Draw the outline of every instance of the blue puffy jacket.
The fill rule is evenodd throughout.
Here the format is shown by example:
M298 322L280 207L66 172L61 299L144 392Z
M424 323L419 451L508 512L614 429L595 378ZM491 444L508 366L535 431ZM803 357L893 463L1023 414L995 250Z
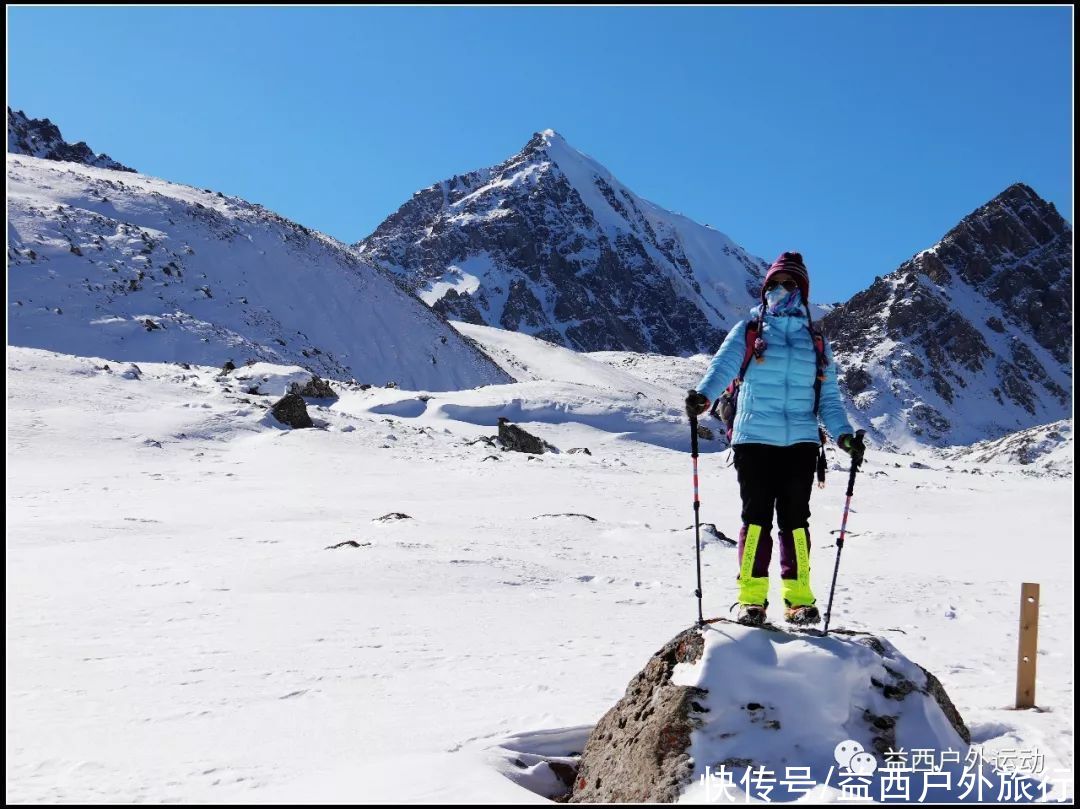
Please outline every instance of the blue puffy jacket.
M756 443L780 446L819 441L818 420L814 414L814 384L816 376L816 355L807 317L804 313L780 316L765 315L761 337L767 342L762 362L751 358L739 394L731 444ZM738 373L745 354L747 325L757 316L759 307L753 307L751 320L741 321L730 331L697 387L698 391L714 402ZM834 441L841 435L854 433L845 413L837 383L837 371L831 350L826 341L825 352L828 363L821 389L818 415Z

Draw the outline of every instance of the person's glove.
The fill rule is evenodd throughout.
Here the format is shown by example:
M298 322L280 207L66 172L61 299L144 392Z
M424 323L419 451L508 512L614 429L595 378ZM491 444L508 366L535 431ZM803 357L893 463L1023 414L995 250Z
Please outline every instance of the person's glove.
M695 390L689 390L685 401L686 411L689 418L694 419L707 411L711 404L709 399Z
M850 434L844 434L840 435L837 441L837 445L851 456L853 463L857 466L862 464L866 447L863 437L865 432L864 430L858 430L854 436Z

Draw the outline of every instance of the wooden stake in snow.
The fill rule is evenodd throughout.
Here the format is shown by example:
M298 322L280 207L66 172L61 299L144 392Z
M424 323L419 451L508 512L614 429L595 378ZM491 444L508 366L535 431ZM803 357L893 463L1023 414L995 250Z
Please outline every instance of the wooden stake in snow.
M1035 704L1035 693L1039 592L1039 583L1022 583L1017 669L1016 709L1034 708Z

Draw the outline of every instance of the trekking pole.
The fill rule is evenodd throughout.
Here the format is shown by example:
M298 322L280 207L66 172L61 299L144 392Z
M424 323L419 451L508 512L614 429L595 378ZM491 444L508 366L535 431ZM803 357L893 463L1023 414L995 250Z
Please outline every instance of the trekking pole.
M704 626L702 607L701 563L700 554L700 530L699 511L700 507L698 475L698 428L696 416L690 416L692 457L693 463L694 514L695 524L695 547L697 574L697 586L695 592L698 602L698 614L697 627Z
M827 636L834 594L841 554L843 547L847 521L856 475L862 460L861 457L858 462L852 458L841 528L839 537L836 543L837 547L837 552L824 625L823 634Z

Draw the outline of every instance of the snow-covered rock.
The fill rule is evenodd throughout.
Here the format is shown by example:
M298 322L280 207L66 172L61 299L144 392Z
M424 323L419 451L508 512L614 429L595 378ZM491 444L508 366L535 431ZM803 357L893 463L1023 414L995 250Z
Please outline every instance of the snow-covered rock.
M299 366L325 377L379 384L394 380L407 387L446 390L513 381L484 354L393 279L360 260L350 248L244 200L140 175L8 154L8 264L9 344L134 361L176 361L221 366L230 359L237 368L249 360Z
M239 382L242 389L253 394L281 397L290 392L294 385L302 386L310 382L312 378L311 372L299 366L283 366L260 362L238 368L230 373L231 378Z
M722 767L738 775L750 768L765 768L780 778L789 767L807 767L811 781L827 784L842 752L851 752L844 764L857 771L859 763L869 774L887 764L889 751L910 750L954 751L962 762L972 738L966 724L936 677L908 659L888 641L865 633L839 631L826 637L810 632L787 632L773 627L751 628L724 619L705 628L686 630L663 647L631 682L623 698L598 723L584 749L574 784L572 802L672 802L681 797L704 798L701 776ZM774 795L794 796L781 786Z
M629 350L673 355L715 351L723 337L755 300L767 262L746 252L721 232L664 209L635 195L594 159L576 150L553 130L536 133L521 151L499 165L451 178L421 190L356 246L364 258L405 278L429 305L453 319L519 331L579 350Z

